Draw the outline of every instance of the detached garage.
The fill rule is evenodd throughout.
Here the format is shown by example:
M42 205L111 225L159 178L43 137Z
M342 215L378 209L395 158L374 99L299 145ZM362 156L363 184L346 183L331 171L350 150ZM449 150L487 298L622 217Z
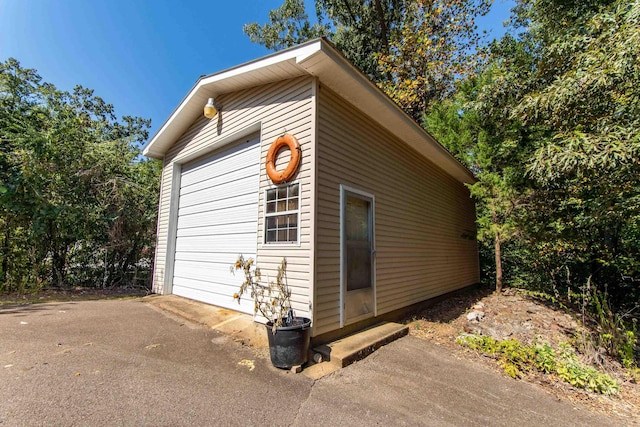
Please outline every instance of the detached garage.
M479 282L474 206L465 184L474 182L473 175L350 63L327 40L319 39L200 79L144 149L144 154L164 161L159 209L158 232L153 287L155 293L170 293L240 311L253 312L250 300L239 306L232 296L243 279L229 272L239 253L256 259L265 279L274 278L282 257L287 259L287 280L296 314L311 318L314 337L340 334L376 321L380 316L396 313L428 299ZM267 174L267 155L273 143L283 137L298 141L299 164L283 182ZM277 171L292 163L289 149L278 150L274 161ZM203 106L217 110L211 119L203 116Z

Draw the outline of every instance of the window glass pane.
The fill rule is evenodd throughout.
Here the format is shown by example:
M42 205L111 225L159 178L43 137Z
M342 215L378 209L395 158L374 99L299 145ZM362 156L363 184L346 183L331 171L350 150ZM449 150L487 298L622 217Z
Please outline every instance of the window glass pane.
M288 240L291 242L296 242L297 240L297 233L298 235L297 227L295 227L289 229L289 236Z
M364 245L359 242L354 244L347 242L347 291L366 288L371 287L371 253L368 245Z
M346 204L345 209L345 227L346 273L346 286L348 291L367 288L371 287L372 274L370 220L371 201L347 194L345 200Z
M274 213L276 210L276 206L275 202L268 202L266 212L269 213Z
M278 230L277 233L277 241L280 242L286 242L287 240L287 230L285 229L283 230Z
M276 190L274 189L269 189L271 190L267 190L267 201L275 200L276 196Z
M297 198L293 198L288 200L288 210L297 210L298 208L298 200Z
M286 207L286 200L279 200L277 203L277 212L282 212L287 210Z
M290 186L289 187L289 197L297 197L299 193L299 186L298 184L294 184Z
M276 218L278 217L267 217L266 220L266 227L269 231L269 229L274 229L276 226Z
M351 240L364 241L369 239L369 218L368 207L369 203L365 200L349 196L347 196L346 215L346 236L347 240Z
M276 231L267 231L267 236L266 238L267 242L275 242L276 235Z
M291 227L297 227L297 219L298 215L296 214L292 214L288 215L288 225Z
M277 190L277 195L278 199L285 199L287 196L287 187L285 186L283 187L279 187Z

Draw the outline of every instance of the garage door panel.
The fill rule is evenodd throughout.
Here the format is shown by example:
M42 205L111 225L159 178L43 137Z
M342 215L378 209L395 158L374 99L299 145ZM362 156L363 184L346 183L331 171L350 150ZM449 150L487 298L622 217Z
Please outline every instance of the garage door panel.
M240 207L248 205L256 205L257 199L257 195L251 192L247 192L243 194L235 194L226 198L208 201L188 206L181 207L179 211L179 216L183 216L205 212L216 214L217 212L221 212L226 209L231 209L235 207ZM206 199L209 197L203 196L202 199ZM233 206L229 206L230 202L234 204ZM231 197L233 200L229 200Z
M187 236L177 239L176 244L176 252L198 252L203 251L229 253L238 253L238 251L249 252L255 252L256 241L256 237L255 233L247 233L243 234L237 233L235 235L222 237L223 236L210 237L212 236Z
M181 186L181 195L185 197L199 191L209 188L214 188L223 185L249 179L251 183L256 173L256 167L245 167L217 177L199 181L188 186Z
M234 202L228 199L239 197L249 197L250 202L255 202L258 196L255 191L255 174L232 182L221 183L215 186L203 188L202 190L187 194L181 194L180 210L191 207L214 202L219 202L221 206ZM215 206L207 209L218 209Z
M177 237L199 236L231 235L237 233L253 233L255 237L255 223L249 221L242 223L222 224L210 226L186 228L177 229Z
M191 299L227 308L234 310L253 314L253 304L251 300L247 298L242 299L240 305L233 297L233 293L237 292L237 287L234 289L228 286L224 288L216 289L214 284L207 282L200 282L193 280L176 278L176 282L180 288L181 292L180 295Z
M216 171L220 171L220 173L213 172L213 176L232 170L239 165L243 167L252 165L254 144L255 139L247 142L239 144L227 150L217 152L211 155L195 161L188 164L183 167L183 174L191 179L197 176L202 171L208 169Z
M235 262L239 254L255 258L257 248L258 196L260 172L259 166L260 158L259 141L257 137L249 143L243 143L224 151L187 165L182 169L174 259L173 293L181 296L249 313L254 312L251 301L239 306L232 296L238 289L244 278L241 274L233 275L229 269Z
M242 272L238 272L234 275L230 270L237 258L237 254L229 256L225 262L216 262L196 261L189 259L185 260L177 259L174 269L174 276L177 278L184 278L214 283L219 285L240 286L244 278Z
M256 168L256 166L247 164L246 160L252 153L248 151L247 155L235 158L233 164L228 163L212 162L209 166L201 168L197 170L187 171L183 171L183 175L184 183L180 185L188 192L193 191L192 188L200 183L213 180L214 182L223 180L227 177L246 174L247 170L251 171Z
M214 155L205 160L205 165L195 167L191 165L183 166L181 187L187 189L191 186L200 182L209 180L222 178L239 170L257 168L258 164L253 164L255 154L252 146L240 152L230 156L224 153Z
M197 253L190 252L186 253L176 253L176 260L196 262L209 262L219 265L220 271L229 272L229 270L234 264L239 254L231 253L200 252ZM255 254L247 253L243 255L247 258L251 257L255 258Z
M257 217L257 213L250 212L251 207L257 204L253 203L223 209L219 209L215 211L202 212L194 214L178 216L178 229L182 228L201 227L252 221Z

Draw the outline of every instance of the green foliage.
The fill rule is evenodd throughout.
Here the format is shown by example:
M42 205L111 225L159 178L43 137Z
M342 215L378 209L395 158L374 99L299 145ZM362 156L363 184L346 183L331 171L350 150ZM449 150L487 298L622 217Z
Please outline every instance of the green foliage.
M378 85L399 105L414 118L419 119L434 101L442 100L453 91L455 81L467 76L475 75L483 58L477 51L482 40L475 24L475 19L486 14L492 2L491 0L438 0L408 2L402 21L391 33L389 48L376 55L383 76Z
M626 322L623 316L613 312L607 299L606 295L595 290L589 290L585 303L590 305L590 312L593 314L595 322L598 328L598 332L595 338L595 345L604 349L609 355L620 359L624 367L629 368L637 366L635 355L635 347L637 343L637 335L636 324L633 322Z
M565 343L560 346L560 350L556 352L549 344L537 344L530 346L513 339L499 341L487 336L468 335L457 338L460 344L480 352L496 357L506 373L513 378L518 378L533 370L555 375L574 386L607 395L614 394L620 390L617 382L607 374L599 372L595 368L585 365L579 361L572 347Z
M538 344L534 347L534 361L535 367L539 370L544 373L549 374L553 373L558 367L558 363L556 360L556 354L552 347L546 343L542 345Z
M148 273L153 247L160 166L156 161L139 161L139 144L147 138L148 120L130 117L117 121L112 106L93 94L91 90L77 86L71 93L59 91L51 84L42 82L36 71L22 68L17 60L11 58L0 64L0 185L4 190L0 192L0 292L35 290L45 286L87 285L104 287L130 283L142 260Z
M427 111L423 123L455 155L475 172L480 181L470 189L477 201L478 234L481 239L481 260L492 261L497 283L503 268L505 283L551 294L556 298L584 294L581 284L590 280L593 289L606 294L612 311L628 318L637 316L640 299L640 168L639 156L640 84L639 53L640 1L604 1L569 2L554 0L522 0L513 11L511 33L491 44L486 64L480 73L457 83L456 92ZM624 359L629 361L626 333L611 334L609 348L626 348ZM621 352L608 350L622 359Z
M583 364L578 359L573 348L566 344L561 346L556 372L560 378L576 387L583 388L594 391L598 393L608 395L617 393L619 389L618 383L608 375L600 372L594 368Z
M632 368L628 368L626 374L627 380L636 384L640 384L640 368L636 367Z
M325 22L331 30L327 37L344 53L346 57L375 82L379 82L389 78L380 67L376 56L390 51L393 34L402 24L408 7L412 2L408 0L315 0L316 11L320 21Z
M637 330L626 330L621 345L619 346L618 353L621 359L623 365L627 368L634 368L637 364L635 356L635 348L638 343L637 334Z
M399 0L315 0L317 23L311 24L305 12L304 0L286 0L281 6L269 13L269 22L262 25L251 23L244 26L244 31L253 41L275 50L283 49L316 37L326 36L343 52L345 56L367 75L414 118L419 119L427 106L433 101L443 98L453 90L453 82L461 77L475 72L480 59L474 52L481 40L473 19L488 12L491 0L440 0L431 2Z
M529 128L543 129L528 155L528 175L534 179L530 210L523 218L525 235L538 252L538 267L555 287L571 287L570 280L585 283L588 277L602 290L606 289L617 307L640 301L634 282L640 271L640 240L638 234L640 219L640 164L638 160L640 117L640 73L638 69L639 49L640 2L614 1L567 2L538 0L522 3L519 13L526 29L535 66L525 76L518 92L510 91L514 99L509 117Z
M244 33L249 37L252 42L264 45L267 49L278 50L294 46L314 38L325 36L328 32L328 28L319 24L310 24L308 17L305 11L303 0L285 0L283 4L278 8L269 12L269 23L262 25L255 23L250 23L243 26Z
M513 378L518 378L523 376L534 368L537 368L543 372L548 373L555 369L555 355L552 349L547 345L528 346L521 343L517 340L511 339L499 341L487 336L468 335L457 339L459 343L477 351L496 357L506 373Z
M305 11L303 0L285 0L281 6L269 13L269 22L262 25L252 23L245 25L243 29L252 41L263 45L269 49L278 50L304 42L317 37L326 36L361 70L376 82L382 77L375 57L377 53L388 50L391 30L400 24L407 0L315 0L317 23L311 24Z

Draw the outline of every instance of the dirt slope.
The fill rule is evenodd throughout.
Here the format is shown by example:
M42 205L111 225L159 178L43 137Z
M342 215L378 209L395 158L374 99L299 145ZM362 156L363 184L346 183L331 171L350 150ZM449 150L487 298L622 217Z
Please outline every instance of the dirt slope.
M459 357L490 365L498 371L502 371L496 360L457 344L456 339L463 334L474 334L493 337L498 340L516 339L524 343L546 342L556 348L561 341L573 344L590 332L582 324L581 314L564 309L560 309L545 301L518 290L508 289L500 295L487 290L478 289L462 292L423 310L407 320L411 334L449 348ZM618 417L622 425L640 425L640 386L621 365L602 354L579 354L581 361L595 366L617 379L621 387L617 395L609 397L576 388L554 376L540 373L529 373L523 378L515 381L527 381L537 385L558 398L581 402L594 411Z

